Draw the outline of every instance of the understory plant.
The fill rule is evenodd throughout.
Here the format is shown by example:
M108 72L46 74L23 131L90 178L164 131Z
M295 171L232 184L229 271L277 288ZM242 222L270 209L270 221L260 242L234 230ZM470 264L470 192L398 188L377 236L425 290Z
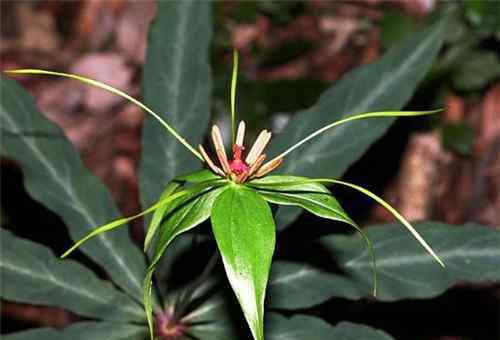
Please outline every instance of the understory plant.
M434 296L465 276L435 265L463 260L464 254L450 252L461 248L471 231L466 229L457 236L445 225L414 227L384 200L364 187L325 175L328 162L351 163L390 125L393 117L428 115L438 111L399 111L430 64L424 57L431 59L439 49L443 27L439 23L393 51L377 64L355 72L335 88L329 89L319 101L321 119L299 114L291 124L293 144L284 147L281 139L267 161L266 147L271 140L271 132L263 130L250 148L245 140L246 124L235 117L238 55L234 53L230 100L231 122L231 143L228 149L216 124L209 131L214 150L207 150L201 143L202 131L193 141L200 143L196 149L182 133L198 129L203 119L188 110L210 95L206 59L206 46L210 33L209 5L160 2L158 17L151 28L147 64L156 67L145 72L145 104L118 89L81 75L35 69L7 70L10 75L46 75L70 78L118 95L145 110L157 123L147 120L143 133L144 143L143 168L146 174L142 189L149 187L146 209L134 216L119 218L109 198L92 200L87 191L103 190L92 176L84 175L76 184L75 170L83 168L74 154L70 157L76 166L62 167L50 156L65 157L69 145L36 137L15 137L27 128L45 129L62 139L60 132L51 123L35 124L36 110L27 95L10 79L2 79L2 124L14 134L5 149L6 156L19 161L26 172L28 192L60 213L70 226L75 218L79 226L70 230L71 237L77 242L63 254L63 259L78 248L108 270L111 278L121 290L103 282L82 266L73 262L57 262L45 248L3 232L11 248L1 269L10 278L3 298L26 302L56 304L83 316L106 320L102 324L94 321L62 331L46 330L23 334L19 339L50 337L69 337L83 329L108 330L107 339L141 339L145 338L144 315L150 339L233 339L225 297L204 301L215 280L211 270L218 256L213 257L199 278L180 291L154 290L155 269L176 254L174 240L208 220L229 282L255 340L264 340L264 306L268 285L270 306L279 309L303 309L323 302L339 293L354 299L367 296L367 291L383 300L397 299L414 295L421 297ZM321 218L348 224L359 233L359 237L345 236L323 240L325 247L335 249L348 270L355 272L350 282L309 267L304 271L298 264L283 262L275 265L270 279L277 229L283 228L299 214L289 207L298 207ZM391 339L385 333L347 323L332 329L319 319L300 315L287 319L274 313L267 320L266 339L280 338L293 328L300 329L297 339L338 337L347 336L358 338L365 334L374 339ZM378 228L372 232L361 229L345 211L329 189L328 185L348 187L368 196L387 209L407 230L405 234L395 225ZM430 288L401 293L399 286L378 279L375 259L413 257L406 266L411 271L424 262L425 268L415 280L430 280ZM43 284L53 284L52 290L63 285L75 302L53 294L22 294L14 283L42 277L44 271L57 278ZM119 226L151 213L143 248L149 260L147 265ZM185 40L186 61L176 54L167 60L158 60L170 46L160 36L175 36L180 30L187 36L198 33L205 45ZM160 161L172 153L179 157L169 160L181 168L195 160L206 169L170 174L170 180L151 174L169 165ZM323 114L335 99L346 101L337 115ZM468 276L466 280L481 281L497 275L497 271ZM355 146L337 160L330 150L346 148L342 143ZM396 235L399 242L378 252L376 247ZM162 64L172 75L173 83L158 83L163 75ZM170 113L171 103L159 109L157 104L165 98L175 102L175 112ZM441 247L448 235L457 241L451 248ZM34 256L24 259L14 258L17 249ZM170 114L179 115L180 131L169 118ZM22 271L33 263L40 264L39 271ZM87 275L87 280L72 281L80 271ZM331 139L335 127L347 134ZM167 94L149 99L162 86ZM444 261L429 247L426 238L437 248ZM488 235L492 250L499 237ZM44 182L38 175L39 167L50 180ZM423 249L415 248L409 237L414 237ZM319 279L327 288L314 290ZM381 110L379 106L395 107L394 111ZM157 275L158 287L166 276ZM130 324L110 325L115 321L125 321ZM151 152L155 147L163 147L163 152ZM310 176L298 165L310 168ZM489 267L482 257L477 262ZM186 160L186 150L194 159ZM188 22L198 22L193 29ZM364 277L368 270L371 280ZM186 89L194 93L179 93ZM146 313L137 311L142 306Z
M213 233L224 264L227 277L235 293L255 340L264 340L264 299L275 246L275 224L269 204L298 206L320 217L343 222L353 226L364 238L373 260L374 282L373 295L376 296L376 268L372 245L362 230L346 213L332 194L323 184L334 184L346 186L367 195L385 207L404 225L441 266L446 266L409 222L385 201L366 189L354 184L334 179L311 178L288 175L268 175L279 167L287 155L311 139L341 124L354 120L381 117L416 116L435 113L439 111L410 112L400 111L374 112L350 115L343 119L329 124L315 131L267 162L264 151L271 138L271 133L266 130L261 132L247 153L245 145L245 122L241 121L236 132L235 104L238 54L234 51L234 62L231 88L232 158L228 158L221 133L217 125L212 126L211 137L219 165L214 162L200 143L198 152L171 126L147 106L119 90L101 82L80 75L33 69L7 70L7 74L29 74L58 76L75 79L87 84L112 92L138 105L158 120L166 129L173 136L195 156L207 165L208 169L176 177L166 188L157 202L140 213L130 217L118 219L97 227L62 255L64 259L83 243L104 232L108 232L148 213L154 213L144 241L144 251L148 250L151 240L158 234L154 252L144 280L144 303L151 339L154 339L152 299L152 280L156 265L173 239L180 234L193 228L210 218Z

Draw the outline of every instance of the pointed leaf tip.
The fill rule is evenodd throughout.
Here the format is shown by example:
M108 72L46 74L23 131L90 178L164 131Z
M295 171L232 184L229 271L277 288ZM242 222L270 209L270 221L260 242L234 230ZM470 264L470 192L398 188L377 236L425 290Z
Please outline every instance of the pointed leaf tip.
M212 227L228 279L243 311L253 336L254 340L264 340L264 300L275 243L275 226L270 207L258 193L243 186L230 186L218 196L214 204L211 217Z

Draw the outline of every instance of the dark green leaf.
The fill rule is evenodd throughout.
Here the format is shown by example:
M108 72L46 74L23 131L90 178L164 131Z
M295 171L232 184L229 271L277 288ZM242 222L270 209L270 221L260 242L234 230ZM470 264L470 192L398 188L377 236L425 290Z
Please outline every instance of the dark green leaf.
M470 154L474 141L474 129L469 124L465 123L457 123L451 124L444 125L441 131L441 140L443 145L446 149L454 151L464 155Z
M88 340L104 339L109 340L144 340L146 333L146 328L142 326L138 326L122 323L98 322L80 322L71 325L61 330L57 330L48 328L42 328L26 331L14 333L6 336L2 336L2 339L7 340Z
M196 145L201 142L207 128L210 112L211 78L208 53L212 32L212 26L209 2L189 1L158 1L158 15L151 26L143 78L144 102L155 111L163 114L163 118L191 143ZM148 206L158 199L164 186L173 179L175 175L188 172L200 167L200 162L176 140L170 137L159 123L148 117L145 122L142 135L143 140L142 159L140 167L140 177L141 199L144 206Z
M398 110L407 102L431 65L441 46L445 19L441 22L415 35L410 39L396 46L378 61L372 64L360 67L351 72L336 84L323 93L317 103L310 108L295 114L287 127L271 144L271 154L278 154L314 131L329 123L353 114L371 111ZM345 124L329 132L319 136L288 156L279 171L283 173L311 177L340 177L351 164L361 157L371 144L383 135L395 119L391 118L381 118L358 121ZM283 225L298 217L298 209L279 209L277 216L278 225Z
M467 91L479 89L487 85L495 79L500 77L500 62L495 52L476 52L467 54L463 63L457 66L453 74L452 79L453 84L457 89Z
M2 339L5 340L64 340L62 333L54 329L50 328L38 328L25 331L12 333L6 335L2 334Z
M414 16L407 13L400 9L388 9L384 11L383 16L379 24L380 26L380 34L382 45L386 48L391 46L396 43L400 43L406 39L418 29L418 22Z
M290 205L299 206L316 215L321 217L343 222L352 225L356 225L345 212L337 201L326 187L319 183L303 183L309 179L303 177L275 175L277 176L267 176L261 179L251 181L249 185L256 188L266 201L281 205Z
M202 223L209 218L214 202L218 195L225 189L218 187L209 187L201 193L196 193L186 198L182 198L176 202L168 209L163 223L160 228L159 237L157 242L154 257L153 255L151 263L157 263L167 247L176 236L193 228Z
M187 199L182 198L170 206L165 217L165 222L161 227L153 256L144 281L144 295L143 297L151 335L152 338L152 278L157 264L168 246L175 237L197 226L207 219L210 215L213 204L217 197L224 189L216 186L204 189L201 193L199 192L189 195Z
M416 225L417 231L430 243L446 264L446 268L442 268L426 253L421 248L412 235L397 224L374 226L366 229L367 234L373 243L377 260L378 278L378 299L384 301L393 301L409 298L429 298L437 296L456 284L463 282L479 283L500 281L500 231L477 225L451 226L435 222L427 222ZM308 296L318 304L332 297L339 297L351 299L357 299L370 296L371 276L371 264L369 255L361 238L357 236L338 236L323 237L318 244L324 250L330 253L333 261L337 261L341 274L325 272L307 264L277 262L273 268L273 275L270 281L270 300L273 307L280 308L304 308L313 305L303 297ZM301 292L302 296L297 295L292 292Z
M348 275L337 275L315 267L311 264L282 261L275 261L272 266L271 275L269 282L269 306L275 308L291 310L298 309L309 308L320 304L335 296L343 296L354 297L361 296L366 293L368 297L368 286L364 287L366 290L359 291L359 288L352 283ZM367 268L367 273L371 273L369 268ZM371 282L366 282L366 284L371 284ZM330 260L333 262L334 258Z
M16 237L4 229L1 233L2 247L2 256L0 260L1 276L3 281L1 293L3 299L32 304L43 304L65 308L77 314L89 317L120 321L126 320L135 321L144 321L143 309L127 296L117 290L108 282L100 280L95 274L75 261L69 260L62 261L54 256L50 250L41 245Z
M188 273L181 273L175 268L180 268L175 264L191 255L190 252L195 248L198 243L203 241L203 238L200 234L193 231L194 232L187 232L177 236L168 246L168 255L161 257L160 261L157 263L156 270L157 285L163 297L172 292L172 286L178 283L180 274L183 276Z
M220 176L219 176L215 174L211 171L207 169L202 169L186 175L183 175L175 177L174 181L176 182L183 183L196 183L207 182L205 181L220 179Z
M227 300L221 295L215 295L207 300L186 316L183 319L189 326L187 333L191 336L197 339L210 340L229 340L238 339L240 334L237 331L241 329L241 325L236 325L232 315L232 311L228 306Z
M263 340L264 335L263 330L264 299L275 242L275 226L270 207L258 193L243 186L233 184L228 186L217 198L214 204L211 217L212 227L229 281L238 299L255 340Z
M175 201L173 201L168 204L163 205L156 210L154 212L148 227L144 242L144 251L147 251L151 242L156 234L157 230L161 224L163 218L165 213L168 209ZM180 187L180 183L170 182L166 187L164 191L161 195L159 199L160 200L166 199L169 196L173 194Z
M18 85L10 79L2 78L1 83L2 102L0 116L2 128L10 132L1 143L1 154L19 163L23 170L25 187L31 196L59 215L68 227L71 238L76 242L97 226L102 225L121 216L108 191L98 179L89 174L73 147L67 140L62 131L54 124L50 122L38 111L32 98ZM138 299L143 295L141 285L145 270L145 264L143 256L137 247L130 240L127 229L123 228L112 233L102 234L81 248L83 252L99 264L104 267L114 281L127 292Z
M250 185L257 187L259 192L267 201L278 204L285 205L293 205L300 206L316 216L346 223L355 229L363 238L372 259L373 285L373 295L376 295L377 287L377 281L375 257L371 242L366 236L363 231L344 211L338 202L326 187L317 183L310 182L308 178L292 176L281 176L268 176L264 178L250 182Z
M364 325L360 325L348 322L342 322L335 326L335 327L316 317L301 315L296 315L290 318L285 317L275 313L271 313L267 321L268 329L266 336L266 340L328 340L332 339L339 340L391 340L393 338L383 332Z

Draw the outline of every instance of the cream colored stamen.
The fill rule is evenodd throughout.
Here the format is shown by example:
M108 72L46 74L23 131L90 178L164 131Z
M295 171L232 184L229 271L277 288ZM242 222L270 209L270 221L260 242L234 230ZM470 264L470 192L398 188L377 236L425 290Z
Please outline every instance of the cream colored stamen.
M217 174L223 176L225 176L224 172L218 167L215 165L206 152L202 145L199 145L198 147L201 154L204 160L212 171L213 171Z
M247 164L252 165L257 159L263 151L264 149L267 145L271 137L271 133L266 130L263 130L259 135L256 140L249 153L245 160Z
M241 147L243 146L245 133L246 126L244 121L241 121L239 124L237 132L237 136L235 144Z
M257 159L251 166L249 169L248 173L248 177L249 177L253 176L256 171L260 168L264 161L266 157L266 155L265 154L261 154Z
M229 162L225 153L223 149L217 149L216 152L217 156L222 167L225 173L227 174L231 173Z
M216 152L216 154L223 169L225 173L230 173L229 161L228 160L225 150L221 134L219 129L215 124L212 128L212 134L211 132L212 139Z
M212 134L211 132L212 140L216 150L221 150L221 151L227 160L227 157L224 146L223 141L219 128L215 125L212 128Z
M280 159L275 159L270 161L265 164L259 169L255 175L255 177L261 177L267 174L275 169L279 166L280 166L283 161L283 158L278 158Z

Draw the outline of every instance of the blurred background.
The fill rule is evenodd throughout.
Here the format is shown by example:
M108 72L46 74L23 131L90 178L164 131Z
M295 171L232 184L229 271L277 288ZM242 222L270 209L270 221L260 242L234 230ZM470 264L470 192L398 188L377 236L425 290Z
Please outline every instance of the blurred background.
M227 118L232 47L240 51L240 74L238 88L238 111L254 133L266 126L278 133L294 112L312 105L327 86L357 66L372 62L393 45L425 26L447 8L452 7L453 21L440 56L406 108L414 110L444 107L439 117L401 120L347 172L346 178L381 194L411 220L433 219L452 224L474 221L500 229L500 1L437 2L433 0L363 1L311 1L214 2L213 13L215 22L211 64L214 72L213 117L218 123ZM155 1L87 0L83 1L1 1L1 20L0 69L39 68L80 73L110 84L138 97L149 24L155 14ZM68 80L43 77L18 77L19 81L34 95L41 111L62 127L81 155L88 168L110 188L123 214L129 215L140 210L137 182L137 167L140 156L140 136L144 113L117 97ZM441 340L482 339L499 339L500 292L497 286L455 288L434 300L372 305L366 301L355 304L339 299L314 311L332 323L343 319L364 322L384 329L399 339L437 339ZM22 173L14 163L1 159L1 227L17 230L15 234L46 244L59 253L71 243L63 224L56 216L28 196L22 185ZM58 309L1 302L2 332L37 326L62 326L74 320L75 316ZM354 193L341 191L337 193L347 211L358 221L368 223L392 221L392 217L382 209ZM130 231L138 241L144 235L139 221ZM407 327L416 323L422 323L421 334L407 334ZM300 223L308 223L308 216L303 216Z

